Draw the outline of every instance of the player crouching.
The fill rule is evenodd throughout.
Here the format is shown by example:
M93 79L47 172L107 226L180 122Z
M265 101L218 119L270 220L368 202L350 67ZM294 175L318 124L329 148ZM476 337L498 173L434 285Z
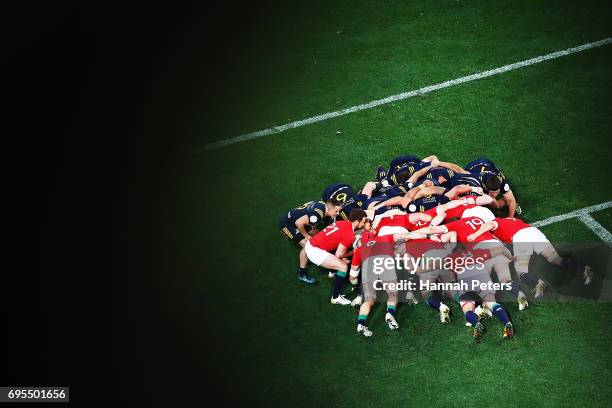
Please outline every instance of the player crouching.
M361 288L364 298L359 310L356 329L358 334L365 337L371 337L373 333L366 325L371 308L376 300L378 291L387 293L385 321L391 331L400 329L395 317L397 308L399 283L394 258L394 246L398 236L403 234L393 234L373 237L363 234L354 255L350 275L352 284L357 284L359 275L361 275ZM421 238L425 235L418 233L410 233L407 238Z
M514 338L514 327L506 310L500 304L496 302L495 293L489 273L484 262L498 256L503 256L510 260L512 256L505 246L487 249L477 249L470 251L459 249L448 257L453 261L449 263L454 265L454 271L457 275L457 285L462 289L447 291L448 295L454 298L460 305L466 320L466 324L473 327L472 335L475 341L480 341L486 332L486 328L481 321L481 317L477 312L477 306L481 304L494 316L504 324L502 335L504 339ZM466 258L472 258L473 262L466 262Z
M515 257L514 266L519 276L520 281L534 287L535 298L542 296L546 286L545 282L529 271L529 265L532 254L542 255L549 263L562 268L570 269L582 274L585 286L591 283L593 275L591 267L587 265L581 265L571 257L567 258L561 257L549 240L540 230L516 218L508 217L504 218L496 218L485 223L467 239L474 239L489 231L496 237L507 244L512 243Z
M346 280L349 258L353 254L349 249L355 238L355 230L363 228L367 220L367 215L362 209L353 209L349 215L349 221L338 221L333 223L326 227L305 243L305 252L308 259L316 265L331 270L336 271L333 284L333 291L331 301L332 304L348 305L352 302L341 294L342 289Z

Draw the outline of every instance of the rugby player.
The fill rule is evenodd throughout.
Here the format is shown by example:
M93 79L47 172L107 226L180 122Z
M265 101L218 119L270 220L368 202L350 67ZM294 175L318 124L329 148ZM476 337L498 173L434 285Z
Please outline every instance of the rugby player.
M465 165L464 169L479 177L488 194L495 199L491 206L493 208L501 208L508 207L508 217L514 217L515 214L521 214L521 209L518 205L515 197L504 175L495 165L490 159L484 158L479 158Z
M431 155L423 159L419 159L418 157L411 155L406 155L402 156L398 156L392 160L389 166L389 170L385 172L383 167L379 165L377 169L376 179L380 182L386 181L389 184L397 186L403 183L399 177L401 176L405 180L421 168L430 164L437 166L439 162L438 158L434 155Z
M503 243L498 240L494 235L487 231L476 237L471 242L468 237L479 229L485 222L491 221L495 218L491 211L483 207L475 207L473 216L459 219L443 225L426 227L417 231L429 234L446 233L450 231L457 231L457 241L464 244L467 250L480 249L487 249L499 247L503 247ZM495 270L500 283L505 283L509 285L511 292L516 298L519 305L519 310L524 310L528 305L527 299L520 287L519 283L513 281L508 264L502 257L495 257L487 262L488 272Z
M575 270L583 275L585 286L591 283L593 273L589 265L581 266L572 257L566 258L561 257L551 243L541 231L517 218L508 217L506 218L496 218L481 225L479 229L467 237L468 241L472 242L485 233L490 231L495 236L503 242L513 244L513 251L516 258L514 265L520 280L535 288L535 298L542 296L546 286L545 282L529 272L529 262L533 254L541 255L550 263L559 267Z
M361 290L363 294L363 301L360 306L357 321L357 334L366 337L371 337L373 333L366 325L368 316L376 298L377 289L376 284L382 285L387 294L385 321L391 330L398 330L399 326L395 318L398 300L398 289L386 285L399 283L395 268L385 268L381 274L375 273L372 265L379 261L381 266L386 258L394 259L394 243L398 238L400 234L392 234L380 236L362 234L351 262L350 280L353 285L357 285L359 276L361 275ZM404 238L409 239L423 238L424 234L416 233L410 233Z
M441 298L430 288L437 281L447 283L454 280L450 272L443 268L443 260L452 252L453 246L450 242L456 241L456 235L453 231L442 237L437 237L425 235L422 239L409 239L404 246L398 246L395 253L401 256L407 255L419 262L418 266L412 273L417 275L420 282L419 287L422 297L427 305L439 312L440 320L443 324L450 322L450 308L442 302ZM395 235L395 240L408 239L418 231L407 234L399 234Z
M350 212L354 209L365 208L366 203L370 196L362 193L355 193L351 185L344 183L334 183L325 189L322 194L322 200L325 201L332 198L339 202L341 206L339 213L340 217L344 220L348 220Z
M336 271L333 283L333 288L331 304L349 305L352 302L340 293L346 280L349 258L353 252L349 250L355 239L355 235L354 231L363 228L367 220L367 215L362 209L353 209L349 215L348 221L337 221L329 225L306 242L304 249L308 259L316 265L325 268Z
M466 324L473 327L472 335L475 341L480 341L485 333L486 329L476 311L479 304L483 305L496 317L504 324L502 335L505 340L514 337L514 328L507 312L496 300L490 276L486 269L484 261L500 256L505 257L508 263L513 257L504 246L494 248L469 251L459 248L447 258L453 260L449 264L456 266L454 270L457 276L457 283L466 285L469 290L457 290L447 291L448 295L459 303L466 320ZM464 259L471 258L475 261L468 264ZM457 261L463 257L462 263Z
M316 279L307 273L308 259L304 250L305 244L311 237L311 234L317 233L317 227L321 227L324 219L328 217L334 220L340 210L340 203L336 200L330 197L326 202L320 201L311 201L291 210L279 217L278 225L281 233L290 241L296 244L300 247L299 258L299 267L297 272L298 280L303 283L310 284L316 283Z

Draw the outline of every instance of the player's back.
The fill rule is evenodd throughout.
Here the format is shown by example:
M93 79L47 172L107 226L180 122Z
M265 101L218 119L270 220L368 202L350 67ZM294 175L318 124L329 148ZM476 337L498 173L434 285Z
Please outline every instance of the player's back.
M507 243L511 243L515 234L519 231L526 228L530 228L530 225L517 218L511 217L504 218L494 218L498 225L497 229L493 233L496 237L502 241Z
M311 201L293 209L288 212L288 218L295 221L305 215L309 215L309 222L314 223L323 219L325 214L325 203L322 201Z
M354 237L354 233L352 223L348 221L338 221L331 224L318 233L313 237L309 241L311 245L329 252L333 251L341 244L347 248L353 243Z
M448 222L450 219L457 218L461 218L466 210L477 207L474 197L466 197L460 200L464 201L456 207L452 208L446 210L445 214L444 222Z
M349 184L345 183L334 183L327 187L323 192L321 197L323 201L327 201L331 198L335 199L342 204L347 199L355 195L353 188Z
M467 237L472 234L479 230L484 223L482 219L475 217L467 217L459 220L454 221L444 225L448 231L455 231L457 234L457 241L463 243L468 243ZM475 243L484 241L489 240L495 240L495 238L492 234L488 232L484 232L483 234L476 238Z
M482 183L478 175L474 174L456 174L449 180L448 184L450 188L460 185L466 185L474 187L482 187Z
M489 171L496 173L500 173L498 169L490 159L482 158L482 157L472 161L463 168L471 173L479 173Z

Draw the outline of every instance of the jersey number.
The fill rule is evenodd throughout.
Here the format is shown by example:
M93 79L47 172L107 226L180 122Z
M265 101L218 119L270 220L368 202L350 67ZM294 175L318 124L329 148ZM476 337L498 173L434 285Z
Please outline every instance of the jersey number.
M466 221L466 225L467 224L475 231L479 229L479 226L483 225L483 221L481 219L477 218L474 219L469 221Z
M335 222L324 228L325 234L327 236L331 235L339 229L339 227L337 227Z

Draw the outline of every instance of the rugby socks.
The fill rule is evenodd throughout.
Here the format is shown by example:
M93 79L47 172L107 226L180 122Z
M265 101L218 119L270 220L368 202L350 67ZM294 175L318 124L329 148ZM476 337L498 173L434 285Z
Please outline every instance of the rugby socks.
M357 322L358 325L362 325L365 326L366 324L367 319L368 315L364 314L359 314Z
M505 309L500 305L501 304L495 303L492 308L492 311L493 315L497 317L501 322L505 324L511 321Z
M303 276L307 274L307 268L298 268L298 270L299 276Z
M340 271L336 271L334 278L333 287L332 299L336 299L340 294L346 280L346 272Z
M396 306L394 305L387 305L387 313L392 314L390 315L395 316L396 310Z
M520 280L521 282L533 287L533 286L537 285L538 281L538 279L533 273L527 272L520 275Z
M426 299L426 303L431 307L437 310L439 310L441 303L440 299L436 297L433 294Z
M473 326L475 326L478 322L479 321L478 316L474 311L469 311L465 313L465 315L466 321L472 325Z

